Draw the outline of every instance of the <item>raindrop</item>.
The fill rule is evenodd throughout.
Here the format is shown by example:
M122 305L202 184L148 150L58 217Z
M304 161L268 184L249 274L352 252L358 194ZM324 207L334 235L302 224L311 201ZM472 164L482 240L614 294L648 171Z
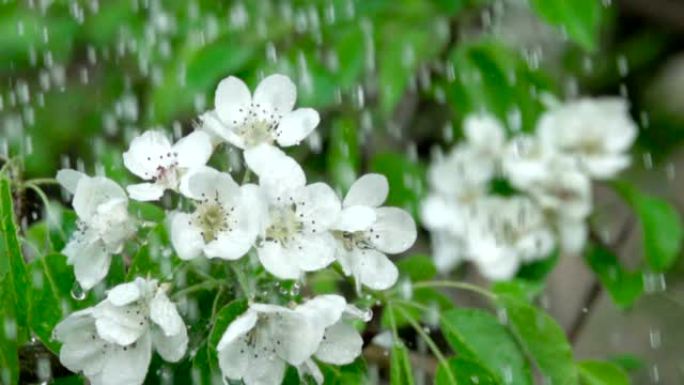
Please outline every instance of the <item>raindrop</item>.
M71 291L71 295L75 300L80 301L84 300L86 296L86 293L77 281L75 281Z

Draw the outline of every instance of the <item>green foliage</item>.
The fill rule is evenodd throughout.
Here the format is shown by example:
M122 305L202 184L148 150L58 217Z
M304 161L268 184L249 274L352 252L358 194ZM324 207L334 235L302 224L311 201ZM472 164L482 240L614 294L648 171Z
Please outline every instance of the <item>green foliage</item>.
M453 383L447 373L447 368L443 363L438 366L434 381L435 385L459 385L468 384L491 385L500 385L505 384L499 380L486 368L477 362L466 358L459 357L449 359L447 363L456 377L456 384Z
M396 262L396 264L401 276L408 277L413 282L426 281L434 278L437 273L437 270L432 260L429 256L422 254L418 254L405 258L404 258Z
M442 332L454 351L458 353L460 358L467 358L471 362L485 369L491 379L491 383L504 383L503 378L510 378L513 385L527 385L532 384L531 372L523 354L513 338L503 325L492 315L482 310L458 308L444 312L440 323ZM459 369L455 368L455 373L459 373Z
M625 269L620 263L616 256L609 250L598 245L591 245L587 250L585 254L585 260L598 277L604 287L608 290L614 303L622 308L628 308L640 297L644 290L643 281L643 273L639 271L632 272Z
M542 19L551 24L560 27L568 36L572 40L586 50L592 51L596 49L598 40L600 21L602 13L602 6L600 0L531 0L532 7L539 15Z
M680 253L684 232L680 216L676 209L667 201L644 193L626 182L617 182L613 184L615 189L632 208L640 221L643 235L644 254L649 267L656 271L663 271L672 267Z
M330 147L327 152L327 170L332 180L332 185L346 192L357 177L357 172L359 168L361 157L359 145L358 128L357 124L350 118L341 118L334 121L331 128L330 137Z
M631 383L627 374L618 366L612 363L595 361L583 361L578 364L579 371L582 385L628 385Z
M390 356L390 385L412 385L415 383L408 351L406 347L401 342L395 342L391 349Z
M405 156L398 153L387 152L377 154L371 159L370 169L375 172L385 175L388 180L390 188L388 198L384 205L401 207L407 210L417 217L419 208L420 200L424 197L426 190L425 169L418 163L409 159Z
M560 327L550 316L531 305L514 297L506 295L500 295L497 302L505 310L511 330L527 353L533 358L542 374L546 377L551 385L578 385L578 374L574 361L571 347L567 340L563 331Z
M543 292L544 286L543 281L531 281L520 279L512 279L514 280L495 282L492 286L492 291L496 294L510 296L530 303Z

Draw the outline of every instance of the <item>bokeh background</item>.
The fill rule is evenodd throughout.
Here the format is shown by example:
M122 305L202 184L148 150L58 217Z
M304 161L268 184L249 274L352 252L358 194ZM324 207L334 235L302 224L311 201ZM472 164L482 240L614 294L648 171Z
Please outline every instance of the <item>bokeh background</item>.
M461 137L461 120L469 113L485 110L497 115L511 131L532 130L546 98L566 99L582 95L621 95L629 99L640 133L627 179L683 208L684 118L684 2L677 0L617 0L537 1L507 0L247 0L243 1L177 0L4 0L0 6L0 156L23 156L25 178L52 177L59 168L72 167L107 175L124 184L133 180L122 165L121 154L132 137L145 129L161 127L177 137L194 129L198 114L213 107L213 92L219 80L228 75L241 77L254 87L262 76L278 71L292 76L299 88L298 105L317 108L323 116L318 131L291 154L303 162L312 180L326 180L345 190L358 175L371 170L387 174L391 184L390 203L413 211L426 191L424 173L434 146L447 148ZM635 384L684 384L684 263L667 274L646 273L642 276L645 293L630 310L616 307L581 257L561 259L549 278L542 303L569 333L579 358L615 357L631 369ZM597 187L595 227L600 228L628 269L637 269L641 263L640 234L630 211L607 188ZM235 164L236 152L222 147L213 162ZM462 278L482 283L476 273L466 267L457 273ZM416 249L429 252L428 238L423 234ZM59 199L59 190L51 189L52 198Z

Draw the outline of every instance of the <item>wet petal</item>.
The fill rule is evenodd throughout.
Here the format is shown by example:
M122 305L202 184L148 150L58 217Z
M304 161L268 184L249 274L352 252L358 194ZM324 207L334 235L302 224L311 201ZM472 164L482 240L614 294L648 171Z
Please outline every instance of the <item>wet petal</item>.
M377 220L372 227L371 241L376 248L386 253L393 254L400 253L410 248L415 242L417 235L416 225L410 214L404 210L392 207L384 207L376 209Z
M324 362L336 365L345 365L354 361L361 353L363 344L363 340L357 330L351 324L341 321L326 329L323 340L315 354L316 358Z
M141 292L139 286L136 282L128 282L116 286L107 292L107 300L111 303L116 306L123 306L131 303L138 300L141 296Z
M158 200L162 197L165 190L163 186L153 183L139 183L141 184L128 185L126 189L132 199L139 201L153 201Z
M216 348L218 351L225 349L228 345L233 344L255 327L258 317L258 312L249 308L247 311L232 321L222 336Z
M374 290L385 290L391 287L396 283L398 276L398 269L386 256L377 250L370 249L362 250L357 248L354 252L353 269L355 279L360 280L362 284Z
M86 176L86 175L78 171L71 169L62 169L57 172L56 179L59 184L72 194L74 194L78 183L82 177Z
M380 174L365 174L352 184L343 202L344 207L358 205L374 207L378 207L384 203L389 192L389 185L385 176Z
M334 229L349 232L365 231L369 229L376 220L375 210L373 208L366 206L351 206L343 209L340 213L337 220L333 226Z
M213 147L209 136L207 133L198 130L193 132L177 141L173 147L179 167L188 168L197 167L205 165L211 156L213 151Z
M158 325L162 330L166 336L173 336L178 334L185 330L185 325L177 310L175 304L171 302L167 296L162 290L158 290L150 303L150 317L151 321Z
M289 261L294 261L297 267L304 271L314 271L322 269L326 267L335 260L336 243L333 237L330 233L324 233L299 236L289 244L285 249L286 258L283 259Z
M149 333L145 333L135 344L129 346L113 348L107 358L101 374L102 385L137 385L142 384L147 373L151 358L151 339Z
M184 260L188 260L196 258L200 255L204 246L204 240L199 229L192 225L192 219L191 215L183 213L176 213L172 215L171 222L171 242L179 257Z
M187 349L188 339L187 331L184 326L176 334L168 335L161 330L154 328L151 330L152 342L156 350L165 361L172 362L177 362L181 360L185 354Z
M134 174L143 179L150 179L156 174L158 165L166 161L167 154L171 152L172 146L167 136L163 131L155 130L150 130L137 137L132 140L128 150L123 155L123 159L125 167Z
M260 261L263 266L268 272L281 279L298 279L302 273L296 261L290 259L281 246L275 242L265 241L263 245L257 249L257 254Z
M231 76L222 80L217 87L214 99L215 110L222 123L230 127L235 126L243 122L249 111L251 100L251 95L249 90L243 81L235 77Z
M292 111L296 101L297 92L295 84L287 76L279 74L275 74L267 77L260 82L254 93L254 104L262 107L267 106L274 110L278 114L284 114Z
M299 144L304 139L318 126L320 119L318 112L310 108L300 108L284 115L277 128L276 135L278 144L283 147L286 147Z

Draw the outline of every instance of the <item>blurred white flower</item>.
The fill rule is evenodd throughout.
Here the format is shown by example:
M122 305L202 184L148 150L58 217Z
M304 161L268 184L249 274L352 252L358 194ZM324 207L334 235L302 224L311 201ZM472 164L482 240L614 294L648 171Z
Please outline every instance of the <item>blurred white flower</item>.
M506 133L504 128L498 120L493 116L489 114L479 114L475 115L470 115L465 118L463 125L465 138L469 147L475 150L480 154L480 158L488 158L493 161L498 160L506 143Z
M405 251L413 245L417 236L416 224L410 214L401 209L393 207L380 207L387 198L389 187L386 177L379 174L365 174L352 185L343 202L343 208L337 220L332 226L337 243L336 259L340 262L345 274L354 276L359 291L361 284L375 290L384 290L394 285L398 276L398 270L385 254L397 254Z
M223 376L232 380L241 380L247 385L278 385L282 382L287 363L311 373L316 377L317 366L311 361L312 355L322 361L339 364L352 362L361 353L362 339L356 330L344 320L343 314L357 315L359 310L348 306L344 298L338 295L321 295L291 309L280 306L265 304L251 304L248 310L233 321L227 328L217 346L220 368Z
M521 190L525 190L533 184L545 179L549 178L549 164L554 158L558 156L554 149L544 145L538 140L537 136L523 134L510 139L503 152L501 161L503 174L513 186Z
M481 200L475 209L477 220L471 220L467 233L468 257L478 266L481 273L490 280L500 280L509 279L513 277L521 263L530 262L548 257L554 248L556 243L552 229L547 221L541 208L528 198L522 197L503 198L494 196Z
M605 179L613 177L631 163L627 152L637 136L637 126L629 115L628 106L625 100L620 98L585 98L579 100L566 103L545 112L538 122L537 133L543 145L555 149L559 152L572 156L579 162L581 169L594 179Z
M264 143L271 144L275 142L280 146L285 147L298 144L312 132L318 124L320 119L318 112L310 108L301 108L293 110L296 100L297 92L295 84L286 76L278 74L274 74L263 79L256 88L253 96L242 80L231 76L222 80L217 87L214 101L215 109L200 116L201 127L206 130L222 138L237 147L243 149L249 149Z
M74 313L58 324L53 331L54 338L61 342L60 361L67 368L75 372L82 372L93 385L133 385L142 384L147 373L153 347L166 361L177 362L184 356L188 341L186 327L175 306L166 295L164 286L159 286L156 280L147 280L138 277L134 282L118 285L109 291L106 299L97 305Z
M339 215L341 208L339 199L331 187L323 183L306 184L306 179L303 171L297 162L275 147L267 145L262 145L244 153L247 166L259 176L259 184L268 207L264 216L260 221L263 225L260 239L257 243L257 252L259 259L266 270L280 279L299 279L303 272L318 270L324 268L334 261L336 244L334 238L329 230Z
M71 169L62 169L57 174L56 179L65 189L74 195L72 205L78 217L77 228L62 252L68 259L68 264L73 265L76 278L83 289L88 290L101 281L108 273L112 254L120 253L123 248L125 241L134 233L134 224L127 211L128 199L123 189L113 181L104 177L91 177Z
M133 200L146 201L159 200L166 189L184 192L185 188L181 184L182 176L189 170L196 167L204 166L211 156L213 149L209 135L202 131L195 131L172 145L164 132L154 130L148 131L133 139L128 150L123 155L124 164L127 169L144 180L151 180L153 183L142 183L127 186L127 190Z
M240 258L250 250L259 232L265 204L257 186L252 184L240 186L227 174L208 167L193 169L186 177L187 181L186 195L197 202L195 210L192 214L178 212L171 215L171 241L179 257L184 260L193 259L202 254L210 258L218 258L233 260Z

